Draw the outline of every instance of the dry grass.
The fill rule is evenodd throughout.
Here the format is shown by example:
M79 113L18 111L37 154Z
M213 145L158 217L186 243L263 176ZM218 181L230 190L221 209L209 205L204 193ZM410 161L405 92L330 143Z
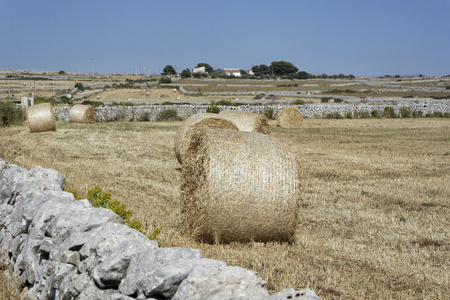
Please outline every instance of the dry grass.
M299 226L295 243L235 243L219 245L201 244L181 234L179 186L181 171L173 150L176 132L183 123L98 123L94 125L58 123L58 131L30 134L25 126L0 128L0 158L28 168L34 165L57 169L66 177L66 189L76 189L83 197L95 184L112 193L113 198L125 203L143 224L148 233L157 227L161 228L160 240L164 246L192 247L201 249L205 256L256 271L267 281L272 292L288 287L300 288L310 287L323 299L450 299L449 269L450 265L449 244L450 222L449 216L450 194L450 121L446 119L358 119L349 120L305 119L301 129L285 129L275 127L276 121L271 121L273 136L289 139L300 162L303 188Z

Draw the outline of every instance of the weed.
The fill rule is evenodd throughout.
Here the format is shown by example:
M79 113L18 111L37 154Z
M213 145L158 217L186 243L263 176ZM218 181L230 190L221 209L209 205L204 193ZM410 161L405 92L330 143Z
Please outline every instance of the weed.
M384 109L383 116L387 118L396 118L398 116L395 111L394 107L390 106L388 106L384 107Z
M215 105L211 105L213 106L208 106L206 110L207 113L213 113L218 114L220 111L220 107Z
M264 116L265 114L266 118L270 120L273 119L274 111L274 109L273 108L269 108L264 111Z
M411 111L410 107L401 107L400 110L400 116L403 118L409 118L411 115Z
M0 126L8 126L20 124L23 122L23 116L24 118L23 110L14 103L10 101L7 102L0 106Z
M176 121L180 120L180 116L179 118L178 113L175 109L170 109L162 111L156 115L156 121Z
M298 105L305 105L305 101L301 99L296 99L293 103L293 104Z

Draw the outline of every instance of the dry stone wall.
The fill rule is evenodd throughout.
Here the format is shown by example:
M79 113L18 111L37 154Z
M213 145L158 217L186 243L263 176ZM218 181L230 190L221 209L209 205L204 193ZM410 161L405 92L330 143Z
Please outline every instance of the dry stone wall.
M305 118L319 118L331 114L338 114L343 118L349 113L357 112L356 116L360 116L367 112L369 114L375 110L381 115L387 105L393 107L398 115L401 107L409 107L411 111L421 112L422 116L431 115L435 113L450 113L450 101L432 100L415 103L411 101L399 102L400 103L380 102L351 104L347 103L327 103L300 105L263 105L219 106L221 110L240 110L257 113L263 113L267 110L273 108L275 117L286 107L297 107ZM158 114L165 110L172 109L177 111L179 117L184 119L197 113L204 113L210 105L175 105L152 105L130 106L104 106L96 107L97 118L99 122L124 121L155 121ZM59 120L68 121L70 106L55 107L55 115Z
M152 299L174 299L178 300L195 299L257 299L276 300L287 299L320 300L312 290L308 289L297 291L291 288L283 290L270 296L266 287L267 283L255 272L237 267L227 266L224 262L205 258L199 250L188 248L162 248L139 232L127 226L122 219L110 210L92 207L88 200L75 200L71 193L64 192L64 180L62 174L54 170L35 167L29 170L4 161L0 157L0 249L3 254L2 258L10 264L25 287L21 295L27 299L109 299L113 300Z

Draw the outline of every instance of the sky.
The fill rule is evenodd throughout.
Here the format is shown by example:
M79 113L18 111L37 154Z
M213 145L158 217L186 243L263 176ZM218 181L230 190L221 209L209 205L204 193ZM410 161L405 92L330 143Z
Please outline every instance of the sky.
M356 76L411 75L440 76L450 75L450 0L226 0L178 0L164 1L142 0L118 1L114 0L76 1L46 0L0 0L0 69L79 72L83 73L160 74L166 65L171 65L179 72L187 68L192 69L199 63L207 63L215 69L234 68L249 70L253 66L282 60L293 63L299 70L314 74L352 74Z

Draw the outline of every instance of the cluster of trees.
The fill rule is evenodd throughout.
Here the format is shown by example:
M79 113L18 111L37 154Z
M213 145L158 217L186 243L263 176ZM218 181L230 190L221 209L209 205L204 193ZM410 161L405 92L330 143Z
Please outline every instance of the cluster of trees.
M249 74L246 70L241 70L241 78L246 79L269 79L273 78L296 79L326 78L337 79L337 78L342 79L346 78L352 80L355 76L351 74L347 75L342 74L336 75L326 75L328 74L314 75L300 70L291 63L282 60L280 61L274 61L269 65L262 64L253 66L251 70L253 74ZM183 78L188 78L192 77L199 78L204 78L208 77L217 78L235 78L235 75L226 75L223 69L213 69L213 67L206 63L198 63L196 67L205 67L205 73L192 73L190 69L183 70L179 75ZM163 70L162 75L176 75L177 73L171 65L167 65Z

